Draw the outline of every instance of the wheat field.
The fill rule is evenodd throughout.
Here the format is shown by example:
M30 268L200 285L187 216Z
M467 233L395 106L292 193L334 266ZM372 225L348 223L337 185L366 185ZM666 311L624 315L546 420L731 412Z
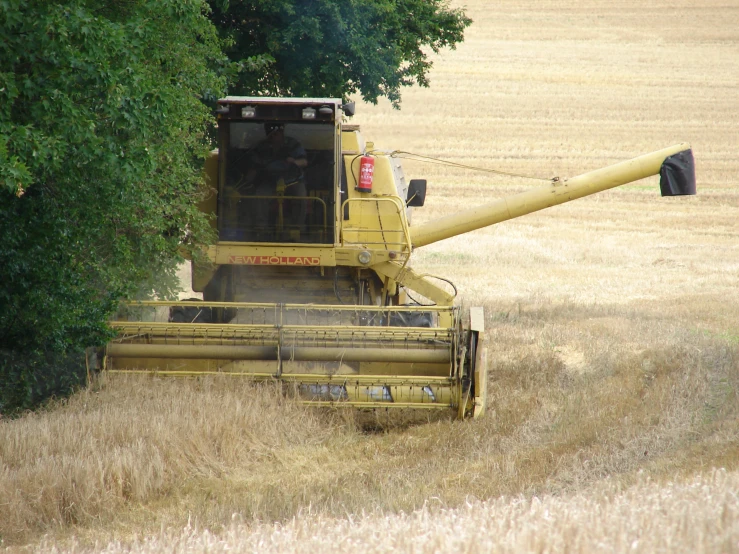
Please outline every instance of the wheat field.
M224 379L193 381L123 378L105 380L65 401L16 420L0 420L0 545L11 552L390 552L739 552L739 88L739 2L469 0L463 3L474 22L458 49L435 56L430 88L406 90L400 112L386 104L358 106L354 120L377 146L518 175L511 176L409 160L403 164L409 177L430 180L426 206L415 211L414 223L427 222L457 210L546 183L546 178L573 176L684 141L692 143L697 165L698 196L661 199L655 178L421 248L414 255L414 268L454 281L462 304L484 306L489 353L491 409L486 418L458 423L440 417L420 425L406 425L380 415L371 431L350 411L313 411L296 405L272 389Z

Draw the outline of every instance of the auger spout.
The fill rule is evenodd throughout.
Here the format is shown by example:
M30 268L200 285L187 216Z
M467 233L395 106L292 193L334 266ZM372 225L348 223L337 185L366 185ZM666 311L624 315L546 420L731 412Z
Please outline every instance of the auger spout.
M539 188L508 197L427 223L410 229L412 244L415 248L531 213L655 175L661 174L660 188L663 196L695 194L695 175L692 151L688 143L681 143L661 150L568 179L554 182L547 187Z

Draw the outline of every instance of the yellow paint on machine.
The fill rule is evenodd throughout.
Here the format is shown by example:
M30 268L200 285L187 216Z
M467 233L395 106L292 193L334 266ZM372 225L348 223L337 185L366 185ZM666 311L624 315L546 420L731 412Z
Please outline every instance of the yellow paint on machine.
M192 289L203 293L202 302L130 304L111 325L119 334L107 347L105 369L185 376L220 374L263 380L278 380L293 388L307 405L342 404L365 408L416 408L449 410L459 418L482 416L486 412L488 371L483 308L473 307L466 311L455 305L456 289L445 280L417 272L409 265L413 249L663 172L664 167L677 178L676 194L694 194L695 179L690 146L681 144L611 166L482 205L417 226L411 226L411 211L424 206L426 180L407 180L397 157L365 141L358 126L342 122L354 109L338 99L230 97L218 100L218 148L206 161L206 177L214 193L199 205L210 218L219 240L207 249L207 260L193 263ZM372 157L374 165L371 187L357 188L361 157Z

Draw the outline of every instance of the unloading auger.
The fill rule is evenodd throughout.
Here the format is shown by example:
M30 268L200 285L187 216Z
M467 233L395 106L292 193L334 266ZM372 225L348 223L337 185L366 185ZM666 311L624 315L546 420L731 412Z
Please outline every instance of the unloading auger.
M201 301L131 303L112 325L119 335L106 346L104 368L109 372L136 372L186 376L218 374L282 382L309 405L341 404L364 408L450 409L460 418L484 414L487 394L487 370L483 308L473 307L464 313L454 303L455 295L437 279L417 273L408 265L414 248L658 174L662 196L696 194L693 155L688 144L680 144L608 167L505 198L418 226L411 226L411 209L424 205L426 180L406 180L398 159L364 141L358 126L343 123L341 115L352 116L355 106L333 99L227 97L218 102L219 147L206 162L206 175L215 192L200 206L212 219L219 240L208 249L209 264L193 264L192 289L203 293Z

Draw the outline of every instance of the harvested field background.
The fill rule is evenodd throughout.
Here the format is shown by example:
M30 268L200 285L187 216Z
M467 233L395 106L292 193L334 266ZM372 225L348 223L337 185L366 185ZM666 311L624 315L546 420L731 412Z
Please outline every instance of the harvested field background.
M482 305L486 309L492 407L488 418L466 422L435 421L419 426L389 425L381 432L365 432L350 413L310 411L290 403L271 390L228 380L192 381L114 379L43 412L0 423L0 544L13 551L200 552L251 551L280 552L354 551L449 552L739 552L739 96L739 3L671 1L466 1L473 24L463 45L436 58L429 89L405 91L401 112L386 105L358 106L355 119L375 145L531 177L572 176L683 141L692 143L697 163L698 197L660 199L655 178L419 249L413 258L416 269L453 279L465 305ZM409 161L405 165L409 178L429 178L427 205L414 213L415 223L547 182Z

